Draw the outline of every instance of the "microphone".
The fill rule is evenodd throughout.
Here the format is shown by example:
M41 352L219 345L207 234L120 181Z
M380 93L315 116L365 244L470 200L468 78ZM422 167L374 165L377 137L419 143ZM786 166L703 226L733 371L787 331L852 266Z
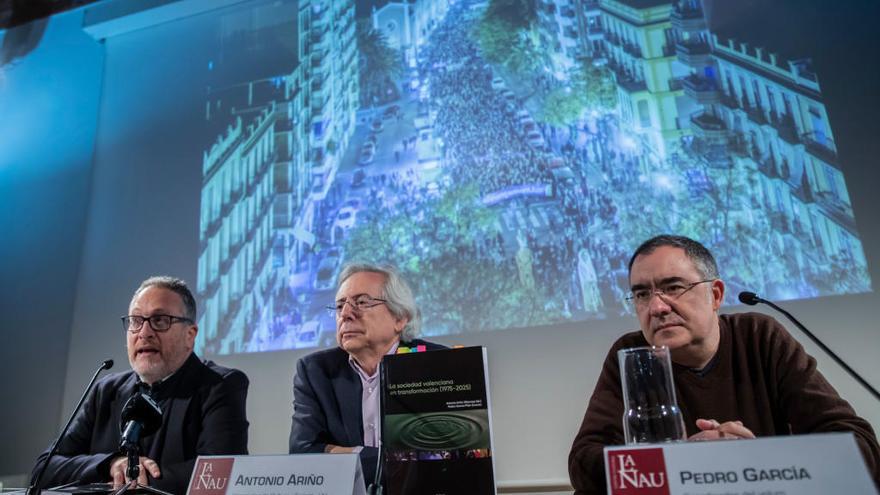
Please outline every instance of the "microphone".
M155 433L161 425L162 417L161 409L152 398L143 393L138 393L130 398L124 406L121 414L122 436L119 447L124 450L131 447L136 447L140 438Z
M40 495L41 492L40 483L52 457L56 454L60 441L66 434L73 421L93 387L101 371L111 369L114 363L112 359L108 359L103 361L92 377L80 399L70 416L66 424L59 435L53 443L47 456L44 461L42 466L33 480L31 485L26 492L27 495Z
M128 464L126 474L129 479L133 480L138 478L140 472L139 459L139 438L154 434L162 424L162 412L160 407L147 395L143 393L138 393L129 399L123 407L121 415L121 430L120 451L125 452L128 458Z
M748 305L753 306L761 302L765 302L754 292L743 291L739 293L738 298L741 303Z
M876 400L880 401L880 393L822 342L792 315L771 301L759 297L756 293L744 291L739 293L738 297L739 301L747 305L755 305L759 303L766 304L784 315L852 377L870 393Z

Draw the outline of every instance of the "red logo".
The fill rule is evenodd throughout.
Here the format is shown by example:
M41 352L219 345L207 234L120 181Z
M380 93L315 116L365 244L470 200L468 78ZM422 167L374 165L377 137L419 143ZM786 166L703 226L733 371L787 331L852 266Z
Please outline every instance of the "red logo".
M670 495L663 451L659 448L645 448L647 449L617 450L608 453L611 493L615 495Z
M229 480L234 462L234 458L204 458L197 461L193 476L188 493L191 495L225 495L227 489L229 485Z

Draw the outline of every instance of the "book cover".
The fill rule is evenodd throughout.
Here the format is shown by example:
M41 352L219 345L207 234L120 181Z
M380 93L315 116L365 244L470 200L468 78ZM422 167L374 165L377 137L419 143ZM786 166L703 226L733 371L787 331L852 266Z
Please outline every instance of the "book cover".
M480 346L444 350L388 355L382 362L382 400L383 422L382 436L385 455L386 491L391 495L413 494L438 495L466 494L470 495L495 494L495 488L487 362L485 349Z

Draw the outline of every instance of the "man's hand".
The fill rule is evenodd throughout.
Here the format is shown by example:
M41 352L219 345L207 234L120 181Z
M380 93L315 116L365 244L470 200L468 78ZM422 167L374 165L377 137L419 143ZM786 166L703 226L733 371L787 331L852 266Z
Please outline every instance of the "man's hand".
M745 427L741 421L732 421L721 423L713 419L697 419L696 425L701 431L688 438L689 441L721 440L744 439L752 439L756 437L749 429Z
M330 444L325 445L325 453L331 453L335 454L344 453L355 453L355 447L346 447Z
M126 478L126 473L128 466L128 459L124 456L120 456L113 460L110 467L110 475L114 489L118 489L127 483ZM161 472L157 463L153 460L147 457L142 456L138 458L140 468L137 483L145 486L148 484L147 475L148 471L153 478L157 478L161 477Z

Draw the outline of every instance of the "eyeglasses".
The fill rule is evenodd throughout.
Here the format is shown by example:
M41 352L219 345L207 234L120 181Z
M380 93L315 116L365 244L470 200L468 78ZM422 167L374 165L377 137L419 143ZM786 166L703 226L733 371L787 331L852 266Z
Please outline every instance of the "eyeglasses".
M125 329L131 333L138 333L143 328L144 322L148 321L153 331L158 332L164 332L170 329L173 324L177 322L181 322L193 323L193 320L183 317L161 314L157 314L147 317L136 315L130 315L121 317Z
M625 298L629 301L633 301L637 307L642 307L647 306L649 302L655 294L663 298L668 301L677 299L698 285L701 284L715 281L717 279L707 279L691 283L673 282L666 283L656 288L642 288L634 290Z
M346 304L349 304L355 312L359 314L368 309L386 303L387 300L378 298L374 298L365 294L357 296L351 300L347 299L342 299L338 301L332 306L327 306L326 309L335 315L341 314Z

